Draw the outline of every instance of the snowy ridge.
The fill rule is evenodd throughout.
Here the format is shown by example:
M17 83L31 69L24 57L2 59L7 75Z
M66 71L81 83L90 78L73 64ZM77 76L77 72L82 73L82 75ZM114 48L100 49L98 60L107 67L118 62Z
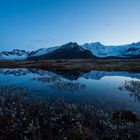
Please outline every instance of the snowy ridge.
M82 45L82 49L83 48L92 52L92 54L98 57L118 57L127 58L140 56L140 42L136 43L129 44L125 45L115 46L107 46L103 45L99 42L95 42L97 43L89 43L91 44L85 43L87 44Z
M140 42L136 43L129 44L125 45L113 46L106 46L100 43L100 42L97 42L93 43L87 43L83 45L81 45L79 46L80 50L82 49L83 51L86 50L90 51L94 56L101 58L110 57L114 57L127 58L140 57ZM54 47L46 49L40 49L34 52L31 56L40 56L46 54L47 54L54 51L65 47L66 49L67 45L66 43L65 45ZM74 46L72 45L68 45L72 47ZM71 44L72 44L72 42L68 43Z
M31 52L29 56L34 57L35 57L47 54L52 52L58 49L65 48L66 48L68 44L70 44L69 47L73 47L73 43L71 42L60 46L59 46L47 48L42 48L35 51Z
M76 43L71 42L60 46L59 46L47 48L38 49L38 50L30 52L24 50L20 50L16 49L12 51L6 51L0 52L0 60L25 60L29 58L36 58L34 57L42 58L39 56L47 55L57 51L57 56L61 56L62 54L62 49L68 52L70 52L71 49L75 47L79 48L79 52L77 52L76 56L80 55L80 54L82 51L84 56L84 51L89 51L93 56L100 58L112 57L123 58L140 58L140 42L125 45L115 46L106 46L102 44L99 42L91 43L87 43L83 45L79 45ZM91 56L90 55L85 58L91 58ZM53 54L51 58L53 58L54 55ZM63 54L63 59L64 57L65 54ZM75 58L74 55L73 58ZM87 52L85 53L86 54Z
M28 57L29 53L28 51L15 49L12 51L6 51L0 52L0 60L24 60Z
M48 53L52 52L58 48L60 47L52 47L50 48L42 48L37 50L30 53L30 56L34 57L35 56L39 56L44 55Z

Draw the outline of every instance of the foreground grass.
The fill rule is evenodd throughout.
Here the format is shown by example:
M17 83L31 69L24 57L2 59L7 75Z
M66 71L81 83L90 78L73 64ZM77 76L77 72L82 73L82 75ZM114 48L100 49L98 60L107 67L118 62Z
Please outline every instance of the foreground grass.
M29 61L0 61L0 68L39 68L49 70L60 70L77 71L83 72L87 71L96 70L113 71L123 71L136 72L140 72L140 59L79 59L63 60L59 59L61 60L47 60Z
M14 86L10 86L8 87L4 87L0 88L0 140L5 140L9 139L18 140L97 140L107 139L120 140L128 139L138 140L140 137L139 131L140 127L139 121L137 116L131 112L122 110L118 110L113 113L113 112L106 111L101 108L97 108L92 105L88 104L74 104L65 102L64 100L58 99L56 101L52 102L47 101L40 98L29 98L27 90Z

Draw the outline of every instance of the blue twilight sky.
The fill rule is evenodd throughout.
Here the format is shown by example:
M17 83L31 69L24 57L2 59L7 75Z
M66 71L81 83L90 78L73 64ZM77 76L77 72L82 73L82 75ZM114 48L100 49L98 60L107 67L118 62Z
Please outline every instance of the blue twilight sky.
M96 42L98 41L104 44L108 45L125 44L140 41L140 0L0 0L0 50L11 50L15 48L22 49L33 50L44 47L49 47L66 43L72 41L82 44L88 42Z

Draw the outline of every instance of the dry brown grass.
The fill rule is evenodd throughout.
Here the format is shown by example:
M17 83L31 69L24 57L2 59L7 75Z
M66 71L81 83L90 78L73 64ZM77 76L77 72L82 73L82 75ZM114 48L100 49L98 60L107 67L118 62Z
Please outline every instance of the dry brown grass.
M73 60L48 60L24 61L0 61L0 68L39 68L49 70L60 70L77 71L87 71L96 70L113 71L123 71L136 72L140 72L140 59L79 59L75 60L71 59Z

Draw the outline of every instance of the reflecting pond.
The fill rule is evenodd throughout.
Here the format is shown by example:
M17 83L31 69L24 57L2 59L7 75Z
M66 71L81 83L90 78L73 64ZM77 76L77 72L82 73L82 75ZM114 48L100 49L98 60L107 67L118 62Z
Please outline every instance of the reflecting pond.
M140 73L117 72L94 71L88 72L86 73L62 71L48 71L37 69L0 69L0 87L14 85L24 88L28 90L31 96L39 96L50 100L51 101L57 98L64 98L67 102L90 103L96 106L100 105L105 108L117 109L116 108L126 109L140 114Z

